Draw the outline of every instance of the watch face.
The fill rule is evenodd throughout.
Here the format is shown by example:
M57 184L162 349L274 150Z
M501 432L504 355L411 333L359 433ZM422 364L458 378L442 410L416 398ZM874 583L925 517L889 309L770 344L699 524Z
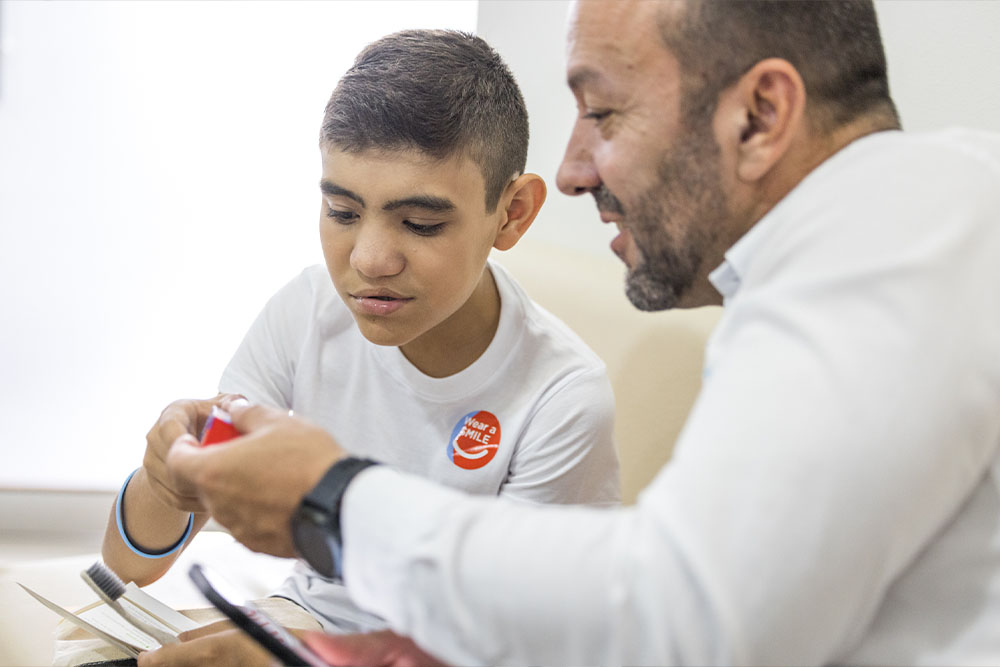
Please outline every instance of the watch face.
M314 517L305 517L306 511L302 511L295 518L293 522L293 539L296 549L301 557L315 570L324 577L331 578L338 576L339 570L339 546L337 542L324 526L314 521Z

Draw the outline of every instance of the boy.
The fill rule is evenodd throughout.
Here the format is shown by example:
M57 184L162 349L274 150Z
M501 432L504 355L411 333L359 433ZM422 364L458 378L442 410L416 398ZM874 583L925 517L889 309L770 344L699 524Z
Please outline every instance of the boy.
M602 362L563 324L531 302L503 269L487 259L491 248L511 249L530 226L545 198L545 185L538 175L524 173L528 136L527 115L517 84L497 54L480 38L452 31L406 31L383 38L365 48L334 90L323 119L320 237L327 266L309 268L270 299L223 374L219 391L288 409L326 428L358 456L370 457L476 494L498 494L533 502L612 504L618 501L617 458L612 444L613 398ZM146 584L163 574L207 518L197 500L171 484L162 460L176 436L197 432L215 401L183 401L169 406L149 435L144 464L124 485L109 522L104 544L104 561L124 579ZM355 608L339 585L301 564L278 594L300 604L330 629L356 632L382 627L380 620Z

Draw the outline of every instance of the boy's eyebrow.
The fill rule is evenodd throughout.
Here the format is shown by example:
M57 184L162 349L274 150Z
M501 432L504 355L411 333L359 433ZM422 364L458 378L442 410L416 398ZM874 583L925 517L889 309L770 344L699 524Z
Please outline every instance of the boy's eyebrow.
M360 204L363 208L365 205L364 199L359 195L352 191L335 184L329 180L323 179L320 183L321 191L325 194L332 196L343 196L353 200Z
M382 208L386 211L390 211L406 207L419 208L435 212L447 212L455 210L455 204L449 199L432 195L414 195L412 196L389 201Z

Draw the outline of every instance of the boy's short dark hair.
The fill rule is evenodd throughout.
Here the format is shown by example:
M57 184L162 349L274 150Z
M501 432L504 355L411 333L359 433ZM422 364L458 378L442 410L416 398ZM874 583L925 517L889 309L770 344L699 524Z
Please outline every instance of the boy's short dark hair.
M518 86L503 60L484 40L471 34L450 30L406 30L383 37L364 48L335 88L326 107L321 132L321 144L348 151L417 149L439 160L464 152L479 166L485 182L485 210L494 211L501 195L510 180L524 171L527 156L528 136L527 112Z

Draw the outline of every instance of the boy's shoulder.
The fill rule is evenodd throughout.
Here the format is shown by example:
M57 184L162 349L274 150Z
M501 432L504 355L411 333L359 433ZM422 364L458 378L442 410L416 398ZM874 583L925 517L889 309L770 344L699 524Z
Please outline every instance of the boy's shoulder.
M604 369L605 363L576 332L563 321L534 300L504 266L491 259L489 263L501 298L501 322L496 336L502 336L505 328L513 329L512 337L516 337L524 348L539 351L554 359L589 368Z
M326 267L321 264L315 264L307 267L289 281L276 293L274 298L278 298L286 301L296 301L312 304L327 304L332 301L340 302Z
M285 284L271 297L265 310L271 320L283 319L288 326L293 326L299 329L306 329L318 326L329 334L332 328L336 330L348 328L353 325L353 319L335 290L325 265L317 264L305 268Z

